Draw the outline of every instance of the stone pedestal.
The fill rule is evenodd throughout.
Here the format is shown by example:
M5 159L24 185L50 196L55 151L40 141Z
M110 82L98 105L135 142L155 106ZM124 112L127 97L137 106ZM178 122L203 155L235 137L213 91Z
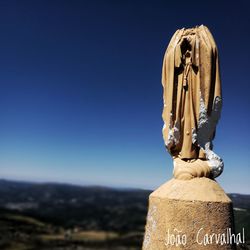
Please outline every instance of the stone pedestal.
M214 250L235 249L233 237L234 229L232 202L218 183L213 180L206 178L195 178L190 180L181 180L173 179L164 184L150 195L149 200L149 207L146 228L143 245L143 250L187 249L192 250L208 249Z

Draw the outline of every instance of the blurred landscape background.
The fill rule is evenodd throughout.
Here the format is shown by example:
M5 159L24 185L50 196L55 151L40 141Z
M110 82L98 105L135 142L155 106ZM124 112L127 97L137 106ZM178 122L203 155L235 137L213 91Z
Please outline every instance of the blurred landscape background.
M196 1L136 0L132 1L102 0L0 0L0 215L0 250L134 250L141 249L146 218L149 194L162 183L171 178L173 165L171 158L165 149L161 131L163 124L161 116L163 107L161 77L163 56L170 39L176 30L183 27L192 27L203 24L208 26L214 37L219 50L223 97L223 106L221 119L218 125L214 142L215 152L222 157L225 163L225 171L217 180L233 200L236 226L237 231L244 229L249 243L250 236L250 173L249 92L250 47L247 43L250 39L250 4L249 0L227 1ZM239 246L240 250L248 246Z
M130 189L120 189L92 186L88 187L64 184L48 183L34 183L0 180L0 250L91 250L137 250L141 249L146 219L148 197L152 190ZM249 249L250 239L250 195L232 194L228 194L233 201L236 228L236 232L242 232L243 227L245 230L247 244L238 246L238 249Z

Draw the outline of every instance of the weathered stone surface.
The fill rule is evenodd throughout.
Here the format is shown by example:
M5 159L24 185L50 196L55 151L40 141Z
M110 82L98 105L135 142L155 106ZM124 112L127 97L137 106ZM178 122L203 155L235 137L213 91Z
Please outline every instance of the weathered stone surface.
M216 125L219 119L222 105L218 50L212 35L207 27L201 25L193 28L176 30L167 48L164 58L162 72L163 95L164 107L162 116L164 121L163 136L166 147L173 158L174 166L173 179L163 185L151 194L149 198L149 207L146 228L142 250L188 249L193 250L207 249L211 250L222 249L235 249L235 242L241 242L241 236L235 236L234 232L232 203L223 190L213 179L222 173L224 166L223 160L213 152L213 146L212 141L215 135Z
M226 237L229 232L234 233L232 205L231 201L220 186L213 180L206 178L195 178L190 180L181 180L173 179L164 184L150 195L149 200L149 206L146 229L144 239L143 250L187 249L195 250L204 249L214 250L219 249L235 249L233 244L220 244L224 242L222 234ZM219 240L217 243L215 239Z
M170 41L164 57L162 69L162 78L164 106L162 116L164 123L163 130L163 136L166 147L171 155L176 160L178 158L185 162L185 168L180 164L176 164L174 171L174 177L178 179L190 179L196 177L207 177L211 176L214 178L218 176L222 173L224 164L222 159L213 151L213 140L215 135L216 125L220 117L222 105L221 87L218 50L212 34L206 26L202 25L191 28L183 28L176 31ZM200 161L194 162L198 159Z

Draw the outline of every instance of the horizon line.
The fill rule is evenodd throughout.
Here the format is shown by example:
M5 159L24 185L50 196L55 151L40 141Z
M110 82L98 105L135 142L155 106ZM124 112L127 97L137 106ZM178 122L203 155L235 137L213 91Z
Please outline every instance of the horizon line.
M153 189L146 188L132 187L121 187L108 185L92 184L83 184L75 183L68 181L53 181L47 180L49 181L41 180L30 180L18 179L10 178L0 177L0 181L15 182L26 183L38 185L41 184L47 184L64 185L80 187L89 187L89 188L93 187L109 189L124 190L129 190L133 191L134 190L149 191L153 192L155 190ZM230 193L225 193L233 195L235 194L244 195L250 195L250 193L228 192Z

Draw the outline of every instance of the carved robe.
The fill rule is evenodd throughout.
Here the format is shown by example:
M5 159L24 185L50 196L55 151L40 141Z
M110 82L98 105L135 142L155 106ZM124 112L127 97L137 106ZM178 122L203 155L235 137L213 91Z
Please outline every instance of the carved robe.
M164 107L162 116L164 121L163 134L166 147L172 156L180 158L184 160L197 159L208 159L208 154L212 149L212 141L214 137L216 124L220 116L221 102L221 88L217 47L211 33L206 26L201 26L190 29L181 29L176 31L171 40L165 53L162 71L162 81L163 89Z

